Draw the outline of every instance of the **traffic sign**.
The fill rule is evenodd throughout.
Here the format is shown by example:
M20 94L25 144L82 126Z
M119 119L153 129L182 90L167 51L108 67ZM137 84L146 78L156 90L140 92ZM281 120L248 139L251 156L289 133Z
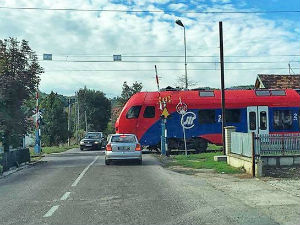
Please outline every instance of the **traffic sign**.
M179 99L180 101L177 105L176 107L176 111L180 114L183 115L187 112L188 108L186 104L181 101L181 98Z
M43 54L43 60L52 60L52 54Z
M161 116L164 116L162 117L166 118L170 115L167 109L168 108L164 108L162 113Z

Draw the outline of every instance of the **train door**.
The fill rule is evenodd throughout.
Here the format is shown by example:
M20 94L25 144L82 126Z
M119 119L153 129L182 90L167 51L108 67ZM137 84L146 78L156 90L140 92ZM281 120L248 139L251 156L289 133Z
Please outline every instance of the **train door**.
M247 107L247 120L248 132L253 132L257 134L269 134L269 123L268 106L250 106L252 107Z

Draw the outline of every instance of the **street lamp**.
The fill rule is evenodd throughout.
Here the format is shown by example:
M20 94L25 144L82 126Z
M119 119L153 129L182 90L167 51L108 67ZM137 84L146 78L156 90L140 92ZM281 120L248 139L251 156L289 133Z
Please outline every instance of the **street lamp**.
M186 90L188 88L187 73L187 67L186 52L186 38L185 31L185 27L182 22L181 20L176 20L175 23L180 26L184 28L184 39L185 55L185 86Z

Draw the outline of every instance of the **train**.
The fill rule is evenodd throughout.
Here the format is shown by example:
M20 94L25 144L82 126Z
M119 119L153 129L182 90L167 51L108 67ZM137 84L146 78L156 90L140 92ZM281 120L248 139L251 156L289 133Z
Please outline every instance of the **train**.
M209 143L218 145L222 145L222 123L221 90L165 90L158 92L141 92L137 93L130 98L123 108L115 124L116 133L132 133L136 135L140 141L141 145L146 146L150 149L160 149L162 104L164 104L169 114L166 124L167 134L167 140L169 149L184 149L183 136L185 132L188 149L193 149L197 152L201 152L205 151ZM225 90L225 121L226 126L234 126L237 132L253 132L257 134L279 134L300 133L300 90L288 89L277 89L272 90L262 89L240 90L231 90ZM177 109L180 104L185 106L186 113L183 114ZM183 130L183 124L186 128Z

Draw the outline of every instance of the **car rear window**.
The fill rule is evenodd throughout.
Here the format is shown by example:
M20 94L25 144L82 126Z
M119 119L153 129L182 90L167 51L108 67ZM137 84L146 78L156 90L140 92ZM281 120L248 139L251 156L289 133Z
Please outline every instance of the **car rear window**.
M102 134L100 133L87 133L85 137L85 138L89 138L94 139L101 138L102 136Z
M112 136L111 141L111 142L115 142L126 143L136 142L135 136L131 135L115 135L117 136Z

